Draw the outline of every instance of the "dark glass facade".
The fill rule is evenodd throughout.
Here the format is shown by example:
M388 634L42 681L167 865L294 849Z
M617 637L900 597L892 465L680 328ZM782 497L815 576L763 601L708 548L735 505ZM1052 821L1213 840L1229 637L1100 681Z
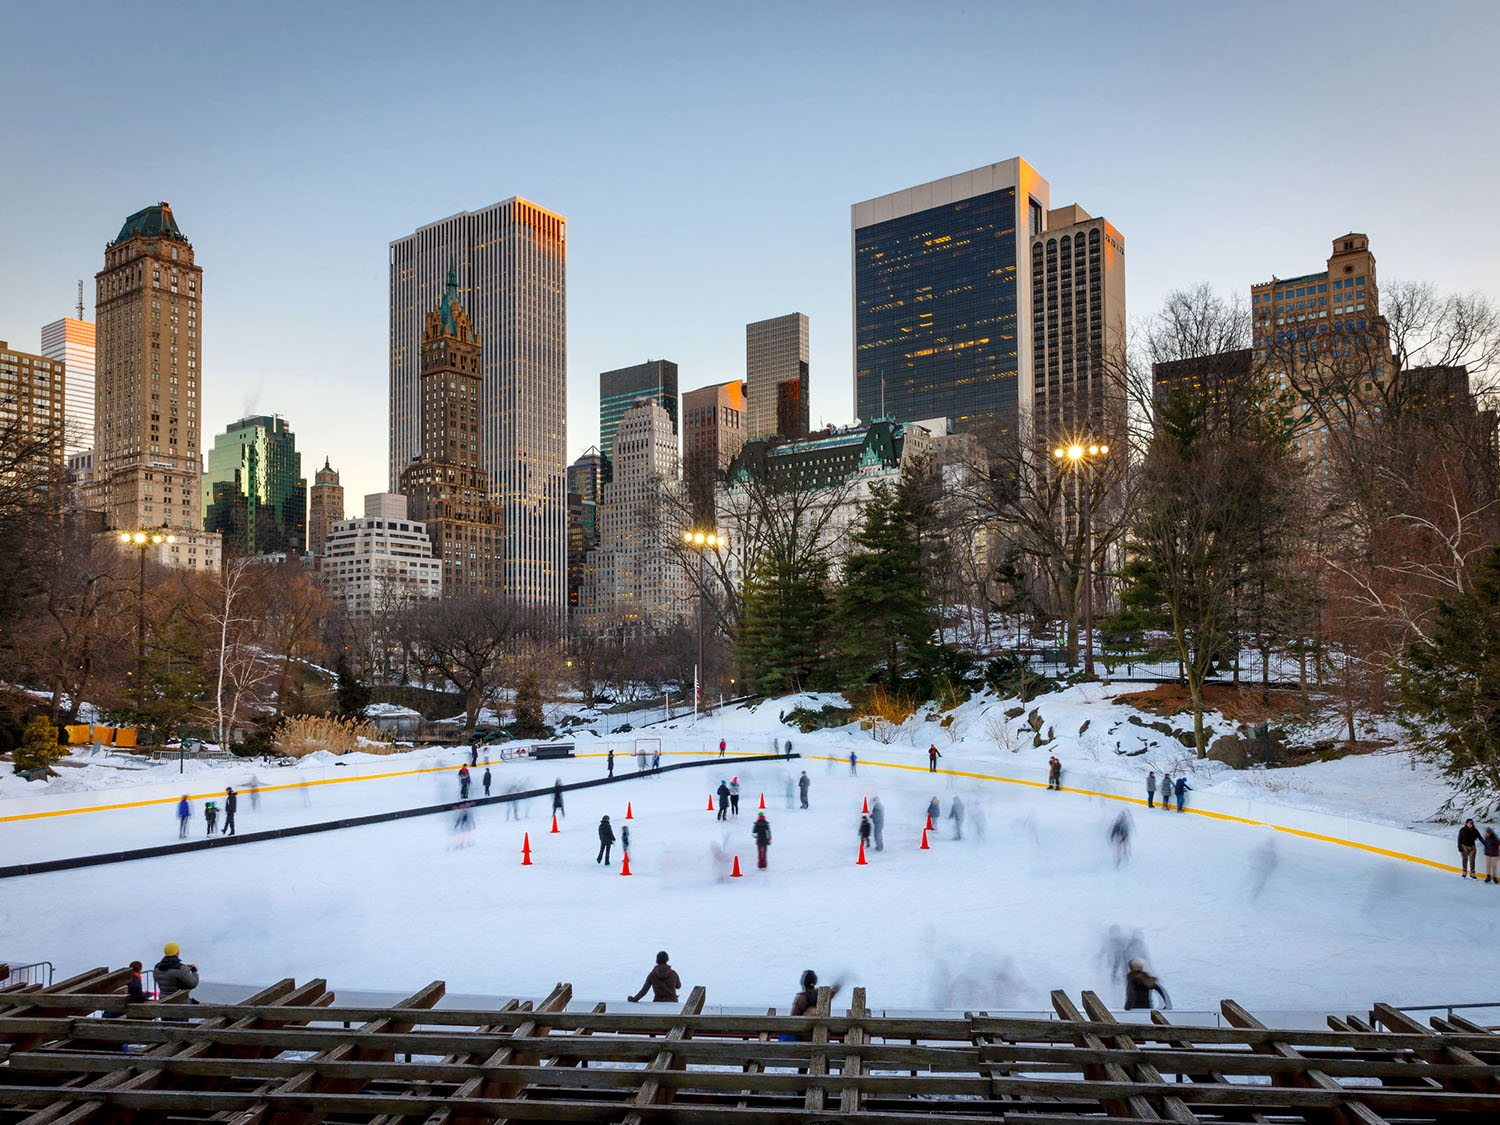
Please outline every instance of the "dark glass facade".
M863 423L884 416L902 422L949 417L960 429L1014 424L1018 403L1016 190L1007 188L855 230L856 410Z
M307 550L307 484L300 474L300 454L296 451L294 435L280 416L256 416L240 420L216 437L214 447L208 452L208 469L202 480L203 528L222 533L225 558L284 552L301 554Z
M672 422L673 432L678 433L678 366L671 361L657 360L600 374L600 429L599 450L607 462L605 481L612 479L613 438L620 420L628 409L641 400L657 401L665 410Z

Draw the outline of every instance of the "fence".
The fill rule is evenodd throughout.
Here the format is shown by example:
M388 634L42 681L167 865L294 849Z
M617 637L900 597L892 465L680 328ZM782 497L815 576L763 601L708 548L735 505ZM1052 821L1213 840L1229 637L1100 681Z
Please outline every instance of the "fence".
M50 987L53 981L54 967L52 962L46 961L24 964L9 962L0 957L0 967L7 970L5 976L0 979L0 989L16 985L40 985L44 987Z

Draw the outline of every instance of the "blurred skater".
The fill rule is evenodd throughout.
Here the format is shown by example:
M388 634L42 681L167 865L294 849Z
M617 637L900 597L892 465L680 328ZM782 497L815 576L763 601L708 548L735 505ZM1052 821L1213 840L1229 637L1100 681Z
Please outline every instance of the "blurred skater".
M954 840L962 840L962 835L964 812L964 807L960 798L956 794L952 801L948 815L954 824Z
M1175 782L1175 791L1177 810L1180 813L1184 811L1185 798L1185 793L1193 788L1187 782L1185 775L1180 775Z
M757 847L757 867L764 870L767 866L767 852L771 842L771 828L763 810L758 815L757 819L754 823L752 831Z
M616 839L609 817L606 813L601 819L598 829L600 844L599 852L596 858L596 864L602 861L605 866L610 865L610 850Z
M630 829L628 825L623 825L621 830L620 841L622 851L628 862L628 856L630 848Z
M667 951L660 951L656 956L656 963L649 972L640 990L634 995L627 998L629 1002L638 1002L649 989L653 992L652 1002L677 1002L681 982L677 973L671 968Z
M928 827L935 827L937 820L940 820L942 815L939 799L934 795L928 805L927 810Z
M873 830L868 814L862 814L858 830L858 835L861 845L867 847L872 846L872 838Z
M652 772L659 772L660 768L660 761L661 757L659 751L652 753Z
M454 824L454 847L467 847L472 845L472 838L474 823L470 803L464 803L459 806L459 811Z
M249 792L252 811L258 810L261 786L261 783L256 775L252 775L249 781Z
M795 784L788 774L785 780L785 796L786 808L789 810L793 808L794 804L796 788Z
M878 796L873 799L871 805L870 818L873 834L875 852L883 851L883 832L885 816L883 806Z
M488 764L482 777L482 783L486 798L490 796L492 781L492 774Z
M1163 1009L1170 1010L1172 1006L1168 995L1155 976L1145 970L1144 962L1138 957L1129 961L1129 972L1126 979L1126 996L1124 1005L1125 1009L1149 1009L1153 1006L1151 995L1153 991L1161 995Z
M800 794L800 806L803 810L809 808L809 802L808 798L810 786L810 780L805 770L801 772L798 783L798 787Z
M560 777L555 780L553 789L552 806L553 813L556 815L565 815L563 797L563 787Z
M506 820L520 820L519 810L520 800L513 799L504 802ZM507 787L505 794L509 796L521 792L521 786L513 784Z
M1148 773L1146 784L1148 799L1148 808L1154 808L1154 799L1157 788L1157 780L1154 770Z
M1460 853L1462 866L1461 877L1477 878L1475 862L1477 844L1481 837L1472 819L1468 819L1460 829L1457 838L1458 849Z
M731 779L730 786L730 810L732 815L739 816L740 786L737 776Z
M462 766L458 772L458 777L460 789L460 800L468 800L471 779L468 766Z
M1115 852L1115 867L1119 867L1129 858L1130 850L1130 821L1127 813L1123 811L1117 816L1110 830L1109 836Z
M1500 883L1500 835L1496 834L1493 828L1487 828L1481 842L1486 861L1486 883Z
M785 757L789 760L792 756L792 742L789 737L786 741L784 749Z
M179 839L187 838L189 830L189 823L191 815L188 797L184 795L178 804L176 813L179 823Z
M222 832L226 835L236 835L235 816L237 805L237 795L231 785L226 788L225 801L225 824Z
M205 802L204 811L206 826L206 835L212 837L215 832L217 817L217 807L213 801Z
M1137 959L1145 959L1147 952L1142 931L1136 928L1128 937L1119 925L1111 925L1104 945L1100 953L1100 958L1106 962L1109 968L1111 982L1118 983L1123 981L1128 974L1131 962Z
M935 773L937 768L936 764L938 758L942 756L934 744L929 747L928 755L929 759L929 771Z
M855 752L851 751L849 757L850 775L853 776L857 775L857 756Z
M731 791L726 781L722 779L716 791L718 799L718 811L717 820L722 821L727 820L729 803Z

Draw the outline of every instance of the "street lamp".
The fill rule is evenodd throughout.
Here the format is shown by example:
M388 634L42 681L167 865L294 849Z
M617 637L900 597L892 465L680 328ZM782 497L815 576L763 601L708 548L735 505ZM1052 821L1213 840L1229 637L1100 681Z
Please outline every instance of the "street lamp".
M144 711L145 620L144 592L145 588L145 563L147 549L165 542L169 544L175 542L175 536L161 532L140 530L133 532L122 532L119 536L119 541L123 547L135 547L139 553L138 616L138 643L137 650L136 691L138 711Z
M1094 676L1093 646L1092 523L1092 494L1095 460L1109 454L1108 444L1074 442L1065 447L1060 445L1053 450L1055 459L1073 471L1087 470L1084 486L1085 587L1085 675Z
M685 531L681 534L684 544L690 549L697 551L700 561L697 620L698 631L697 644L697 663L695 667L694 702L695 720L698 713L704 667L704 610L707 575L705 552L710 549L716 550L728 545L728 538L710 530Z

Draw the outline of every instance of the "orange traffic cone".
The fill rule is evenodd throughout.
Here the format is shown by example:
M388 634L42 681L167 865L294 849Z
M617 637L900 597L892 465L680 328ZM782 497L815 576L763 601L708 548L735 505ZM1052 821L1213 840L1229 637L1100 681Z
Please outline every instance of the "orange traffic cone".
M759 808L763 810L766 808L764 793L762 792L760 796Z
M927 837L927 829L924 828L922 835L921 842L919 850L930 850L930 849Z
M865 798L862 805L862 814L869 814L868 800L869 799Z
M707 805L707 811L713 812L715 808L712 796L710 795Z
M627 811L625 819L633 819L631 802L627 802Z
M523 866L532 865L529 842L529 832L523 836Z
M551 833L555 834L560 832L557 821L557 815L554 811L552 819L552 825L550 831Z
M738 856L734 856L733 869L731 873L731 877L743 877L740 868Z
M926 831L930 831L933 830L933 826L930 811L927 816L927 822L925 828Z
M628 851L627 851L622 854L624 855L622 866L620 873L623 876L629 876L631 873L630 869Z
M867 861L865 857L865 851L862 839L859 844L859 851L856 865L867 865Z

